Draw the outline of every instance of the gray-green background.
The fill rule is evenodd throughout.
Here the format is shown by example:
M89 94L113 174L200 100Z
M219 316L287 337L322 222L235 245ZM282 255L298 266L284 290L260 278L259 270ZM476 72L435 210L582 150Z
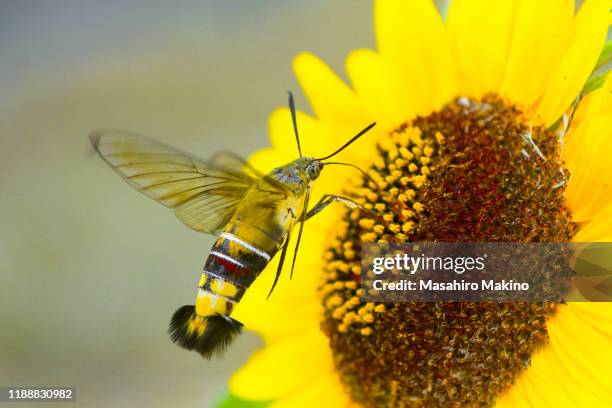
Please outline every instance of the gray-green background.
M235 343L225 360L208 362L169 343L165 330L175 308L194 302L196 283L212 240L183 226L167 209L132 190L93 153L86 135L93 129L108 126L136 131L205 156L219 149L231 149L245 156L267 144L267 114L286 101L286 89L299 90L291 72L291 57L301 50L311 50L340 70L345 55L352 48L374 46L370 0L301 1L51 1L0 1L0 385L76 385L79 407L206 407L221 393L231 372L241 365L261 342L249 332ZM306 102L298 91L298 104L304 109Z

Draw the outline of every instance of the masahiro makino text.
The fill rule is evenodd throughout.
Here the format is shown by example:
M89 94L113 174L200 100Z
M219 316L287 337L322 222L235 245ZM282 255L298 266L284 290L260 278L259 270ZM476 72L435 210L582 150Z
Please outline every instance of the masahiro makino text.
M380 280L376 280L372 283L375 290L404 291L474 291L483 290L506 291L524 291L529 290L529 283L523 282L519 282L502 280L498 282L493 280L483 280L479 283L475 282L467 282L454 280L450 282L435 282L431 280L420 280L417 282L406 280L402 280L390 282Z

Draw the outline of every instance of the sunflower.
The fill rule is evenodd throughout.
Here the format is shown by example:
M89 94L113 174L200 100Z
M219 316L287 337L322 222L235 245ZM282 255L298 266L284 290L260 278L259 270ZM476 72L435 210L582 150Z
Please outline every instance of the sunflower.
M366 207L384 213L384 223L360 211L332 206L307 222L293 279L281 279L271 299L265 300L277 266L273 262L245 295L233 316L263 337L266 345L230 378L230 393L243 400L264 402L275 407L324 406L611 406L612 384L607 376L612 365L612 303L537 304L533 303L419 303L379 304L362 302L358 283L360 243L371 241L555 241L612 241L612 138L612 79L587 95L584 85L599 64L610 21L610 1L586 0L575 13L573 0L453 1L444 20L429 0L378 0L375 4L376 50L355 50L348 56L346 67L351 86L346 85L323 62L307 52L295 57L294 70L315 114L297 113L304 151L315 157L330 152L367 123L379 122L374 131L342 154L340 160L364 167L370 178L328 169L314 185L313 196L325 193L352 195ZM270 115L271 147L256 153L251 161L263 171L287 162L296 155L289 110L280 108ZM385 194L373 187L372 178Z

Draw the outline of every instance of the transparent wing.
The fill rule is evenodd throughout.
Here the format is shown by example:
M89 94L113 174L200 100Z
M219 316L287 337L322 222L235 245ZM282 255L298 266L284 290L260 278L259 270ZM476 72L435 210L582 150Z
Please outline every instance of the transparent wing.
M270 199L272 200L286 197L286 196L292 192L285 186L267 175L261 173L245 160L234 153L226 151L222 151L215 154L210 160L210 164L216 167L227 169L240 169L247 175L253 178L263 181L257 185L262 192L266 192L270 194Z
M208 163L213 166L224 169L239 169L245 174L253 178L261 178L265 176L253 167L248 162L238 155L232 152L228 151L222 151L218 152L212 156Z
M200 232L217 233L229 221L248 189L256 183L255 173L249 174L245 172L246 162L234 155L217 156L214 160L206 161L197 157L143 136L119 130L100 130L91 134L90 138L94 147L105 161L129 184L144 194L174 210L178 218L188 226ZM233 160L220 159L232 156Z

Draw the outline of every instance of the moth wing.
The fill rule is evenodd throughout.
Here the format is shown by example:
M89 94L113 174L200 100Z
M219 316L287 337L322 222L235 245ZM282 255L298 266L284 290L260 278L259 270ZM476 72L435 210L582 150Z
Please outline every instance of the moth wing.
M213 160L207 161L185 152L158 142L150 138L129 132L117 130L99 130L90 135L93 146L100 155L125 181L137 190L160 203L174 210L178 218L189 227L197 231L215 234L223 228L234 214L238 205L249 189L257 182L256 173L245 171L247 162L234 155L227 154L215 156ZM233 161L228 159L233 156Z
M273 201L278 200L282 200L292 193L287 187L268 175L264 175L256 169L246 160L232 152L222 151L215 154L210 161L213 165L223 168L229 168L242 169L243 172L257 181L256 186L261 193L268 193L268 198Z
M209 164L218 168L229 169L238 169L244 174L254 179L258 179L265 176L256 169L247 161L240 156L230 151L221 151L214 154L208 162Z
M241 202L243 196L237 197L231 197L223 196L219 194L211 193L198 199L190 200L175 209L176 216L185 224L196 231L214 234L220 232L229 221L235 213L239 203Z

